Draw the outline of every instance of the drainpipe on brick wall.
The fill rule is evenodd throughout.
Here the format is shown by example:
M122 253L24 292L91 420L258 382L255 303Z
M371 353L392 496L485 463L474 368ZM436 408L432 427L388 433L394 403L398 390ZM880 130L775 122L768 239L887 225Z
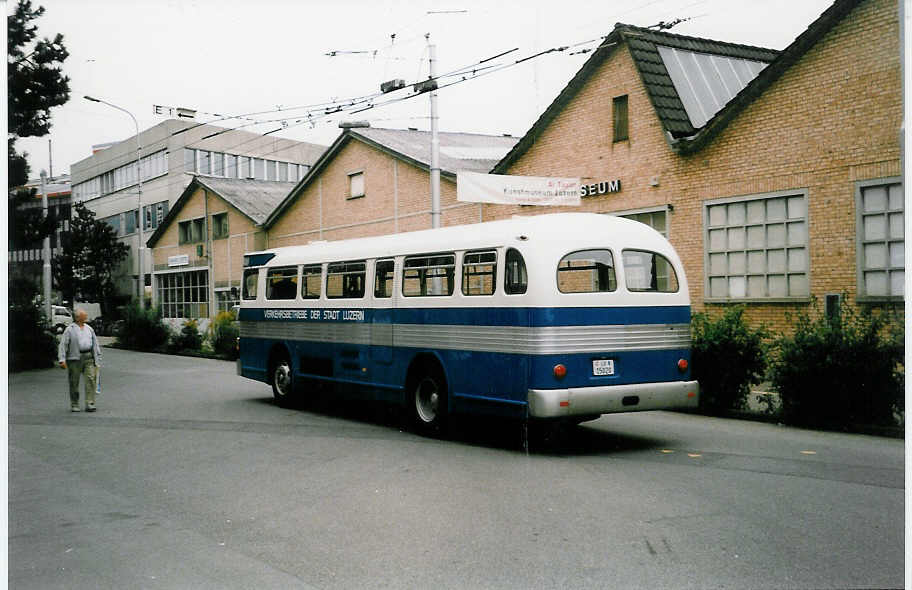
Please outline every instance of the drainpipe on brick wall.
M217 307L215 300L214 289L214 276L212 248L212 225L209 210L209 197L208 190L203 189L204 195L205 218L206 228L206 253L208 269L207 296L209 301L208 310L208 320L214 318L214 312Z

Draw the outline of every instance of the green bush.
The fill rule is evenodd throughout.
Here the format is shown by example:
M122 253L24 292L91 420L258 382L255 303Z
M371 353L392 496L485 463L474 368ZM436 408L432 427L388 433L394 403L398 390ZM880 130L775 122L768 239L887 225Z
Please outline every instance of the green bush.
M779 337L775 345L777 357L771 369L770 377L781 398L783 419L786 423L802 426L844 428L854 425L895 425L894 412L903 412L904 379L902 363L904 350L902 329L894 327L899 323L889 324L887 316L872 314L869 309L859 313L848 306L842 306L838 314L828 318L815 307L815 318L804 312L797 315L795 335Z
M701 408L710 414L745 409L751 385L760 383L763 379L766 365L766 352L764 342L770 335L764 326L754 330L746 324L743 318L744 307L728 308L721 317L714 319L703 313L694 314L692 318L692 375L700 384Z
M239 332L233 312L223 311L218 313L216 317L209 327L209 340L212 344L214 352L228 359L233 360L237 358L236 340Z
M38 292L38 287L30 280L20 278L9 280L9 322L8 331L9 337L8 350L9 372L53 367L57 353L57 343L54 335L49 332L49 325Z
M162 348L168 341L170 334L168 326L163 323L160 310L156 308L144 309L135 304L126 306L123 310L123 323L116 332L117 342L122 347L134 350L149 351Z
M180 331L172 339L169 347L173 352L184 351L201 351L203 339L198 327L198 321L195 319L187 319L184 323Z

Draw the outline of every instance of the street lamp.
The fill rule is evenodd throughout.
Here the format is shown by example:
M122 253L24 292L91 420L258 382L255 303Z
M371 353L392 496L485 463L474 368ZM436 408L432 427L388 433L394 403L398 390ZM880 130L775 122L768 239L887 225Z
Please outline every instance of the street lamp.
M86 95L84 99L93 102L101 103L128 114L134 122L136 132L137 154L136 164L137 168L138 194L138 225L137 229L138 241L138 270L137 293L140 307L144 307L144 293L145 281L143 269L144 265L143 230L143 225L144 219L142 207L142 183L141 160L142 146L141 146L138 123L134 115L129 111L121 107L106 101Z

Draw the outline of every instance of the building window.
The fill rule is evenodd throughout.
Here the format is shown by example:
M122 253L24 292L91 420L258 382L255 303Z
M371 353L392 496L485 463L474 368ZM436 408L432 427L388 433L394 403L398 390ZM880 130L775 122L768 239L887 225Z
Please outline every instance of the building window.
M239 164L238 162L239 170L239 178L245 179L253 177L252 172L250 166L250 158L243 156L238 156Z
M199 151L199 162L198 173L207 175L211 174L211 156L210 152L206 151Z
M227 238L229 234L228 215L226 211L225 213L214 214L212 217L213 229L213 239Z
M746 299L805 298L809 296L807 207L806 194L790 192L735 200L726 200L707 203L705 207L705 224L704 239L707 299Z
M179 232L179 244L202 242L205 238L205 218L196 219L179 222L178 226Z
M239 304L238 293L237 288L233 289L219 289L215 290L216 301L217 305L217 311L221 312L224 311L230 311L234 306Z
M613 98L613 141L616 142L627 140L629 139L628 108L628 99L627 94Z
M278 162L278 180L284 182L288 182L288 163L284 162Z
M129 211L124 213L124 235L128 235L132 234L136 231L137 225L137 210Z
M157 274L158 300L163 317L168 318L204 318L209 316L208 293L208 274L206 269L174 273Z
M351 199L362 197L365 195L364 184L364 175L362 170L348 175L350 187L348 198Z
M904 294L904 209L902 185L899 178L858 183L856 189L858 290L860 298L901 298Z
M197 151L195 149L185 148L184 151L184 171L187 172L194 173L197 171L196 164L196 155Z
M212 152L212 174L216 176L224 176L224 154L217 152Z
M270 160L266 160L266 180L273 181L277 180L276 172L276 168L277 162Z
M225 154L225 175L229 178L238 178L238 156L230 154Z
M641 222L653 228L664 237L668 238L667 215L667 209L663 209L651 211L642 211L617 214L621 217Z
M255 158L257 159L252 159L254 170L254 177L259 180L266 180L265 163L263 159Z

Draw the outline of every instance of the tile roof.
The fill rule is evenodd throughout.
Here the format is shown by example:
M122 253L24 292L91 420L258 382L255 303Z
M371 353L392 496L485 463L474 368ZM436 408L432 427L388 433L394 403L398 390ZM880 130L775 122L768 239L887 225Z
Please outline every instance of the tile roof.
M158 227L147 240L147 247L153 247L176 217L184 205L199 188L204 188L212 192L236 208L258 226L262 226L266 219L288 194L294 186L294 183L248 179L236 179L194 176Z
M339 152L349 141L359 141L424 170L430 170L431 150L431 132L412 129L352 128L345 130L325 152L309 171L266 220L265 226L270 228L311 182ZM457 171L462 170L488 173L518 142L517 137L451 132L438 132L440 176L455 181Z

